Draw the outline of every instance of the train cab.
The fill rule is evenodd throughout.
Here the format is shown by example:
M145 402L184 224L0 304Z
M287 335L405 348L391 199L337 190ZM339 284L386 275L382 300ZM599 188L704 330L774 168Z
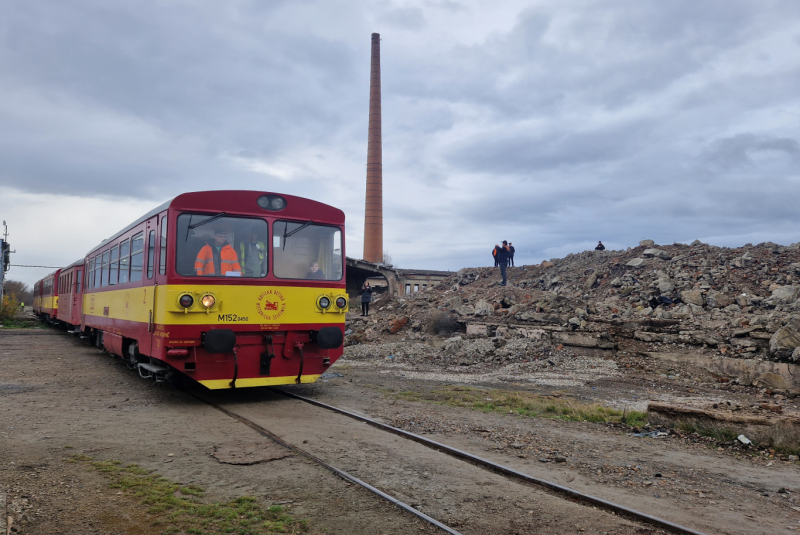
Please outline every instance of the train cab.
M249 191L188 192L162 205L89 252L84 259L83 330L93 335L98 346L126 359L144 375L160 376L179 371L211 389L313 382L343 353L344 319L348 304L345 288L344 212L323 203L292 196Z

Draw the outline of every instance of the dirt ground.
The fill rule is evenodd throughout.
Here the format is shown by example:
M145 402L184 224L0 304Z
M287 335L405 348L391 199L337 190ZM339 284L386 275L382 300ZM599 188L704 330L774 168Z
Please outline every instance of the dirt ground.
M418 520L296 455L249 465L222 463L217 457L241 457L260 451L267 439L169 384L155 384L141 379L121 362L60 331L49 329L0 330L0 512L5 498L11 533L130 534L161 533L138 500L109 487L106 478L82 464L65 462L73 454L137 464L178 482L203 486L210 501L253 495L264 505L281 504L297 517L307 519L313 533L370 534L437 533ZM633 436L628 428L490 414L400 399L392 392L420 392L459 382L458 373L445 378L397 359L342 358L319 383L292 388L297 393L361 413L528 473L710 534L755 534L794 533L800 529L800 465L790 457L726 446L695 435ZM660 533L567 501L442 458L427 448L404 445L398 450L396 437L379 437L375 430L262 389L232 393L215 392L213 399L372 484L391 492L464 533ZM757 403L763 394L755 390L702 390L687 373L677 377L649 372L632 359L628 368L623 358L615 373L573 376L567 386L550 372L534 372L526 383L482 382L476 377L461 377L474 386L523 388L538 392L569 391L573 396L620 405L691 396L715 396L722 402Z

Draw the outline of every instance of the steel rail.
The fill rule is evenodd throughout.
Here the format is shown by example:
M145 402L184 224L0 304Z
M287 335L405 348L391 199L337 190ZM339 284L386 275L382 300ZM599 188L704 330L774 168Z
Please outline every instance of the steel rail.
M432 525L451 535L462 535L461 533L413 507L374 487L350 474L331 465L310 453L283 440L265 428L242 416L226 409L212 402L193 392L183 389L189 395L247 426L276 443L312 461L343 479L358 485Z
M607 511L682 535L707 535L702 532L605 500L601 498L579 492L573 489L546 480L540 479L435 441L339 408L277 388L272 388L273 391L278 392L286 396L341 414L421 444L438 451L442 451L450 455L509 477L546 488L556 493L584 503L590 504Z

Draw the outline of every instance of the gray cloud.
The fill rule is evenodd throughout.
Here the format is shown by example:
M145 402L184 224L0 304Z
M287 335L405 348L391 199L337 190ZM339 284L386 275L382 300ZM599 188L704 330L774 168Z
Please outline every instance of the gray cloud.
M347 210L350 253L360 254L367 128L370 33L381 31L386 247L400 265L451 268L489 263L486 249L501 239L511 239L528 262L583 249L601 239L611 245L634 245L645 236L665 243L701 238L732 246L800 235L794 204L799 189L800 132L796 110L800 108L800 4L786 0L755 4L747 0L644 3L637 0L482 4L426 0L396 3L208 1L125 4L78 0L71 2L11 2L0 23L0 185L31 194L72 190L90 205L92 198L149 199L155 204L183 191L220 188L265 189L318 198ZM34 219L17 223L35 227Z

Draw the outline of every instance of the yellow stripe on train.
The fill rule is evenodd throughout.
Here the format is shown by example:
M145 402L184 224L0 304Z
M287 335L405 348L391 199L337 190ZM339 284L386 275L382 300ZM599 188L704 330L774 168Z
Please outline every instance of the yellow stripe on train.
M154 287L133 288L84 294L83 308L84 314L113 319L148 323L152 315L154 323L168 325L189 325L240 324L249 325L315 323L343 323L346 307L340 311L334 303L338 297L348 298L343 290L335 288L282 287L210 285L166 285ZM193 304L185 309L178 302L183 295L191 295ZM321 296L329 297L330 307L325 311L317 305ZM215 303L208 310L201 305L205 296L211 296Z
M267 377L245 378L240 378L236 380L236 387L242 387L273 386L277 385L294 384L297 376L285 376L283 377ZM202 380L198 382L210 389L226 389L231 388L231 379L221 379L219 380ZM320 375L302 375L301 379L301 383L314 383L319 379Z

